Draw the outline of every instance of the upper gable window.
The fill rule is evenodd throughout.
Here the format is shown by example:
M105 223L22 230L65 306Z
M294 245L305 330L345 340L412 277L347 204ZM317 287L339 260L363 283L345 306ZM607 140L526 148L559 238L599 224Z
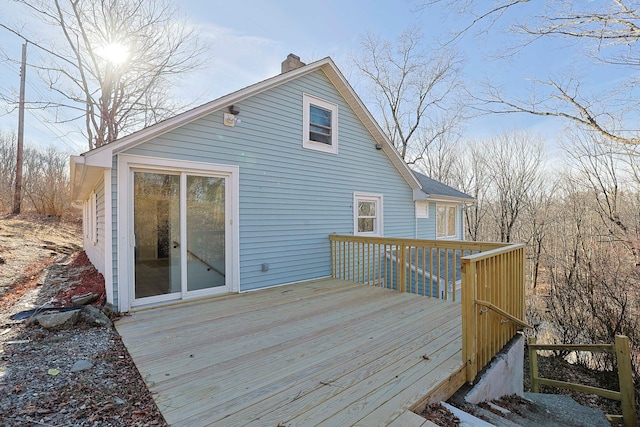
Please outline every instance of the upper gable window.
M338 150L338 134L337 130L338 116L338 107L337 105L309 95L303 94L303 147L319 151L330 153L337 154Z

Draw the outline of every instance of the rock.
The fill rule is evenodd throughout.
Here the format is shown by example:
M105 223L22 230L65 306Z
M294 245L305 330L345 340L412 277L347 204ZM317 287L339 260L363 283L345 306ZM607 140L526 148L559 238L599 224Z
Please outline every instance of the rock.
M6 262L4 258L0 256L0 265L5 264Z
M83 359L76 361L71 368L70 372L78 372L90 369L94 366L93 365L90 361Z
M87 324L95 326L110 327L112 324L111 320L97 308L89 305L82 307L82 318Z
M112 318L110 317L116 314L115 308L113 304L106 302L108 303L105 303L101 310L107 317Z
M86 305L91 303L98 299L99 295L92 292L89 292L89 293L78 295L71 296L71 302L75 305Z
M46 329L68 329L72 327L77 323L79 316L79 310L72 310L74 311L56 312L47 312L38 314L34 316L34 320Z

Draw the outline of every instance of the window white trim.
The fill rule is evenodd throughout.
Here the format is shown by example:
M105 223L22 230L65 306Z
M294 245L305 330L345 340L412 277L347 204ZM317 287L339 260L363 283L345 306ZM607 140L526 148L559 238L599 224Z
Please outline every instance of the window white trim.
M307 94L303 94L303 148L334 154L338 154L338 105L329 102ZM310 140L310 111L311 105L331 112L330 144Z
M84 222L85 224L85 237L87 241L92 243L93 245L97 244L97 196L95 192L92 192L89 197L85 204L84 214L85 214Z
M438 203L436 206L436 239L458 239L459 221L459 206L455 204ZM451 210L453 210L454 214L453 224L449 223ZM441 219L444 218L444 224L441 230ZM453 226L453 235L451 232L451 226Z
M365 193L361 193L355 192L353 200L353 210L354 224L353 233L354 235L369 236L383 236L384 234L383 223L384 225L383 216L383 194ZM376 211L373 223L373 231L369 232L359 232L358 222L359 218L359 211L358 213L359 202L374 202Z
M104 241L103 245L104 249L104 267L103 275L105 282L105 289L107 302L114 304L113 270L113 237L112 210L112 170L107 168L104 172L104 201Z

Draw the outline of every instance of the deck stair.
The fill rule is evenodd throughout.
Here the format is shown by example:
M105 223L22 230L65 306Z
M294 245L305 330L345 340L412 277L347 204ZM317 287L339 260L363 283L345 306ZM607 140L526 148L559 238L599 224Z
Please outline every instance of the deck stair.
M489 408L455 401L456 397L452 399L454 404L462 409L448 405L449 409L462 420L461 427L486 426L486 422L497 427L537 427L541 426L550 427L606 427L611 425L601 410L584 406L579 404L569 396L556 394L524 393L526 404L515 404L511 401L508 406L498 401L488 403ZM460 414L461 411L486 421L475 424L467 415Z

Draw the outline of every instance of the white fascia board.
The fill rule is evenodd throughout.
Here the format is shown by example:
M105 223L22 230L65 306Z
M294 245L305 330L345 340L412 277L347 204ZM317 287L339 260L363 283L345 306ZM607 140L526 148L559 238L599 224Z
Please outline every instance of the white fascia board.
M98 181L103 177L105 169L110 169L111 165L108 167L96 166L88 164L87 158L81 155L79 156L70 156L70 171L71 201L82 201L86 200Z
M83 156L70 156L70 186L71 192L70 196L72 201L81 200L79 197L81 182L82 184L85 172L85 167L84 163L85 159Z
M470 198L462 198L450 196L438 195L428 195L426 200L434 202L450 203L465 204L471 205L476 203L476 199Z
M92 152L86 153L82 156L85 157L85 164L88 166L98 167L104 169L113 167L112 166L113 151L110 146L109 149L103 150L94 153Z

